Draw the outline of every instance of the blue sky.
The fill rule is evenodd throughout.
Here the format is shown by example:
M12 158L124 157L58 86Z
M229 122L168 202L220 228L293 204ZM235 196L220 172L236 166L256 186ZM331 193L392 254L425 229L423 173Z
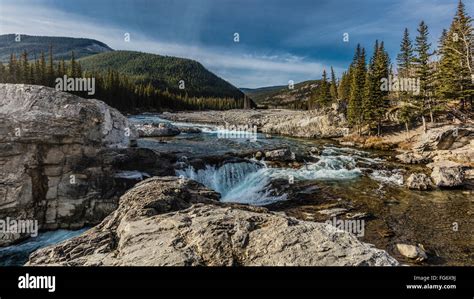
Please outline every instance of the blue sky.
M150 1L112 0L77 0L73 1L49 0L26 1L22 0L0 0L0 34L11 33L95 38L106 43L114 49L126 49L196 59L209 69L238 87L257 87L288 84L289 79L297 82L321 77L322 70L333 66L339 75L351 61L355 45L359 42L371 52L375 39L383 40L393 60L397 53L404 27L408 27L414 39L417 25L422 19L428 24L433 45L435 45L443 28L448 27L455 12L457 0L255 0L160 0ZM468 13L474 18L474 1L465 1ZM124 42L124 33L130 33L130 42ZM240 33L240 42L234 42L234 33ZM343 42L343 33L349 33L349 42Z

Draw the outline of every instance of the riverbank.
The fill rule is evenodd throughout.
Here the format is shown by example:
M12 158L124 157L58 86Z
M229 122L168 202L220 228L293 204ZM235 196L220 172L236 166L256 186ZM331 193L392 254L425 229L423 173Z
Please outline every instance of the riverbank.
M242 186L240 195L246 193L250 200L263 192L264 199L277 200L285 198L268 190L274 182L267 175L257 176L257 189L246 189L248 179L267 169L262 163L258 168L247 167L252 161L233 158L228 160L209 158L213 148L208 145L217 143L214 130L209 134L194 130L179 134L167 141L159 139L138 139L132 123L117 111L100 101L83 99L42 86L2 84L0 88L0 115L3 126L0 157L2 163L0 215L18 218L38 219L40 231L53 231L60 228L75 229L90 226L95 226L77 237L36 251L29 257L30 264L43 265L297 265L398 265L397 261L384 251L359 240L349 232L337 229L328 224L300 220L250 204L236 206L234 197L227 203L220 202L220 195L196 181L178 177L179 170L192 172L194 166L209 170L211 175L216 167L223 167L222 177L213 176L214 180L230 188ZM28 236L18 234L13 236L7 232L9 238L1 246L16 245ZM193 150L204 138L208 141L200 146L208 153L197 158L192 156ZM20 252L15 252L15 247L6 249L21 260L31 245ZM168 142L181 141L175 151L167 148ZM236 145L231 141L220 144L223 151ZM184 157L180 148L187 145L190 156ZM238 161L245 171L228 166ZM153 149L157 144L165 146L162 152ZM155 246L164 240L170 241L166 246ZM268 138L280 146L283 140ZM48 239L40 244L51 244L57 241ZM155 176L142 183L134 184L149 176ZM219 165L209 166L214 159ZM274 160L278 162L280 155L276 153ZM158 126L160 133L166 128ZM234 147L238 153L242 147ZM321 165L323 174L326 166ZM150 141L151 147L144 146Z
M338 144L340 132L334 117L337 109L325 116L320 112L310 112L278 110L215 111L158 115L149 114L125 117L99 101L83 99L44 87L8 84L0 86L5 103L1 115L15 115L13 119L3 117L5 132L1 156L6 187L21 186L23 193L6 192L0 214L18 218L38 218L41 231L95 226L80 236L32 253L31 264L96 265L166 265L194 264L199 265L372 265L388 264L377 259L383 255L385 261L394 256L401 263L457 265L473 264L470 247L472 189L464 182L465 165L433 166L433 181L442 184L427 191L411 190L405 186L412 174L417 174L414 186L432 185L422 175L428 168L425 160L396 158L394 152L376 152ZM471 131L467 129L442 129L424 142L423 152L438 150L455 152L466 149L470 154ZM261 126L265 128L251 138L236 138L225 129L226 124ZM141 258L132 255L143 241L153 245L167 235L171 243L152 262L146 259L153 254L150 247L140 249ZM339 237L334 236L326 221L359 224L356 228L338 231ZM310 251L326 238L339 240L328 244L321 253ZM204 258L199 248L217 247L223 250ZM245 243L240 247L234 247L236 231L242 231ZM293 238L280 239L272 234L272 227ZM257 242L266 235L279 244ZM142 137L132 140L130 133L136 129ZM23 123L22 134L14 135L18 123ZM290 132L308 138L282 137ZM28 152L11 151L26 144ZM230 252L237 254L228 259L218 255ZM266 248L273 248L274 252L262 258ZM13 246L25 236L4 244ZM152 231L156 224L168 231ZM222 242L217 245L212 236L217 234ZM241 223L244 228L232 226L235 221ZM175 236L188 236L183 242ZM161 117L178 119L171 122ZM13 176L20 169L22 176ZM145 177L154 177L140 184ZM212 221L216 227L205 226ZM334 137L327 140L316 136ZM453 188L443 185L460 184ZM301 244L312 245L304 249Z
M257 126L258 132L295 137L310 138L332 138L342 145L361 148L388 151L393 151L399 162L406 164L417 164L425 166L425 172L430 175L439 187L455 187L465 184L472 186L474 179L474 124L452 123L448 122L429 124L427 133L420 126L407 132L403 131L396 131L379 136L360 136L356 134L350 133L346 119L338 106L334 105L333 107L318 111L303 111L276 109L258 110L203 111L199 112L164 113L161 117L170 120L179 122L204 123L222 126ZM444 182L444 179L437 179L438 175L432 172L438 173L452 172L454 176L459 176L457 181ZM442 181L439 185L436 181Z
M163 113L161 116L166 119L179 122L205 123L224 126L227 125L256 126L259 132L289 136L307 138L333 138L345 136L349 131L347 121L339 106L335 105L332 107L319 110L304 111L277 109L259 110L240 110L214 111L185 112L175 113Z
M306 138L294 142L308 144L307 150L312 150L313 146L323 150L322 158L333 149L329 144L338 144L341 159L349 161L353 158L368 155L378 163L367 163L362 160L356 163L365 175L356 179L339 180L327 175L331 172L326 173L315 182L297 183L286 190L290 200L275 203L269 208L303 220L322 222L328 220L319 212L329 213L341 219L350 219L356 215L363 215L367 225L366 234L362 239L388 251L393 256L405 263L412 264L413 260L400 253L399 244L409 244L423 248L428 252L428 259L422 264L441 265L462 265L473 263L470 254L470 241L466 238L474 228L470 219L473 213L471 206L474 193L472 177L473 136L471 126L462 124L442 123L430 127L426 133L420 128L410 131L408 139L405 132L388 134L383 137L360 137L356 135L348 135L327 140ZM240 110L236 111L213 111L165 114L160 117L186 123L190 126L200 123L215 124L220 126L231 125L247 125L243 120L247 118L260 121L248 122L263 124L267 132L277 130L278 126L271 128L272 123L277 123L282 114L290 117L291 122L297 123L307 112L276 110ZM257 139L264 144L266 137L277 138L263 134ZM214 141L216 145L231 140L221 139ZM285 187L285 180L275 183ZM341 167L329 164L328 171L333 167ZM327 163L324 159L316 164ZM281 139L292 141L293 137ZM311 168L311 172L319 170ZM283 167L293 167L289 164Z

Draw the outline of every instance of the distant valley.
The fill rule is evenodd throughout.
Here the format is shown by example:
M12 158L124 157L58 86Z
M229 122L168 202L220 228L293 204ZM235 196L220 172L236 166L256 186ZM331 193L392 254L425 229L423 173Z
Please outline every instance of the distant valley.
M306 109L308 102L316 91L319 85L319 80L310 80L294 84L292 87L288 85L257 88L256 89L242 88L241 89L246 95L253 99L256 104L262 107L273 108L283 108Z

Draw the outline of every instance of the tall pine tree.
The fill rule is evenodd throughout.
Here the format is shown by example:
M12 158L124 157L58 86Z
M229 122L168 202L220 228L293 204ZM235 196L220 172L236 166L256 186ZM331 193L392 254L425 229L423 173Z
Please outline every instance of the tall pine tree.
M363 101L366 74L366 70L365 49L358 44L357 46L352 65L353 67L351 78L351 89L348 108L348 119L351 124L357 128L359 135L361 132L361 127L363 123L363 109L362 105Z
M415 41L415 51L414 66L416 78L419 79L419 94L414 97L417 99L417 105L418 114L421 116L425 133L427 129L426 124L425 114L429 112L432 122L433 118L431 99L433 95L432 88L433 80L432 71L432 67L430 64L430 55L431 57L430 49L431 45L428 41L428 28L424 21L421 21L418 28L418 34Z
M351 79L350 72L350 68L348 71L344 72L343 73L341 77L340 83L338 89L338 94L339 98L347 102L350 96L350 88L351 82L350 77Z
M404 34L400 46L400 52L397 56L398 74L403 77L407 77L411 76L411 72L414 59L412 42L410 38L408 28L405 28Z
M333 101L336 101L338 98L338 89L337 82L333 67L331 65L331 80L330 93Z
M320 85L317 91L316 100L320 107L322 107L326 106L331 102L330 85L327 79L327 75L326 70L323 70L323 73L322 78L320 82Z
M55 75L54 71L53 52L52 48L52 44L51 43L49 47L48 60L48 65L46 73L47 81L48 85L49 85L53 84Z
M474 95L474 86L473 57L474 41L472 24L472 19L466 14L464 3L460 0L458 5L456 14L450 27L441 40L440 47L440 60L438 66L437 83L437 91L440 97L450 100L454 100L460 103L462 109L467 101L471 102L472 109L472 98Z
M42 51L40 56L39 65L39 69L38 76L39 76L38 80L40 85L45 85L47 86L46 67L45 56L43 51Z
M405 29L400 47L400 52L397 56L398 75L398 79L402 80L410 78L413 74L413 65L414 59L413 48L411 40L409 34L408 28ZM415 107L412 102L412 98L410 93L406 91L399 91L399 101L400 111L399 118L405 125L407 131L408 131L410 123L416 111Z
M387 90L383 90L381 85L382 79L388 79L389 71L389 63L388 55L385 50L383 43L379 44L377 40L375 43L373 56L370 60L369 66L366 74L366 78L364 90L363 109L364 123L368 125L370 130L370 128L377 127L377 134L381 135L381 124L387 109L387 98L388 92Z

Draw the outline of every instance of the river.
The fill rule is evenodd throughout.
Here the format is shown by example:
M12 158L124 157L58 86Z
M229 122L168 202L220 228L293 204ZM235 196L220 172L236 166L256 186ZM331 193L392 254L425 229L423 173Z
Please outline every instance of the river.
M430 257L422 264L435 265L474 265L473 244L472 234L474 230L472 206L474 191L467 189L420 191L410 190L403 185L410 172L420 171L420 167L397 163L392 152L369 151L340 146L335 140L315 140L258 134L256 140L246 139L220 138L221 128L212 125L170 122L178 127L193 127L201 129L201 133L184 133L170 138L147 138L139 140L139 146L150 148L158 151L179 153L186 158L200 156L247 152L263 149L288 148L298 155L305 155L316 147L319 153L311 155L318 160L296 167L268 167L265 162L249 159L247 163L229 163L218 167L210 165L198 170L186 165L176 171L177 175L197 180L212 189L221 193L223 201L265 206L303 220L322 221L328 220L328 216L318 212L342 207L351 214L365 213L365 234L360 239L386 251L403 263L415 264L401 256L396 248L397 243L422 245ZM131 117L134 122L169 122L156 115L140 115ZM295 184L286 184L291 179ZM337 217L348 217L343 214Z
M215 125L171 122L179 128L190 127L200 129L201 133L182 133L176 137L156 138L143 138L138 141L138 147L150 148L160 152L174 153L181 157L180 167L176 169L176 175L193 179L220 193L222 201L264 206L276 212L283 212L302 220L323 222L332 218L348 219L357 215L364 221L365 229L360 239L387 251L404 264L416 264L397 253L396 243L421 244L427 251L429 258L421 264L428 265L474 265L472 232L474 231L472 219L473 190L464 189L424 191L412 191L403 186L404 179L415 167L397 163L393 158L393 152L367 151L341 146L334 140L315 140L275 136L258 133L256 140L250 139L221 138L223 131ZM224 155L231 153L237 154L288 147L297 156L308 157L308 161L291 166L273 165L265 161L258 161L251 158L237 162L209 165L196 169L187 163L191 158ZM0 249L0 265L23 265L30 253L39 248L60 242L82 233L85 229L78 231L58 231L42 233L37 237L18 244ZM146 114L129 117L133 122L170 122L157 115Z

